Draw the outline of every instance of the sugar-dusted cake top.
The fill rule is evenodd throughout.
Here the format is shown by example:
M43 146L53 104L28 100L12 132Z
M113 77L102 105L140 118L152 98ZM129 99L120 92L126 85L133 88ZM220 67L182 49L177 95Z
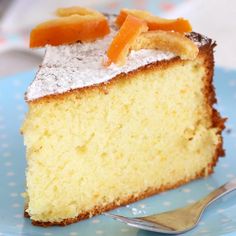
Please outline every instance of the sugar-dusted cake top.
M63 93L73 89L80 88L109 81L116 76L122 73L127 73L140 67L156 61L167 60L173 58L175 55L171 53L154 50L148 50L144 49L137 51L132 51L127 58L127 62L124 66L120 67L114 64L113 64L108 67L102 65L107 48L114 35L114 30L110 34L103 39L90 43L78 43L70 45L56 46L46 46L46 53L42 64L37 74L35 79L29 87L26 94L26 99L29 101L49 95Z
M47 45L44 59L40 68L36 75L36 77L27 90L26 95L26 101L32 101L47 96L57 94L61 94L73 90L106 82L123 73L128 73L141 67L158 61L169 60L177 56L174 53L165 51L150 49L132 50L127 57L126 62L123 66L119 66L113 63L108 66L104 66L102 62L104 61L109 46L117 32L117 29L114 23L114 17L110 15L109 19L110 29L110 33L103 38L95 40L94 42L88 42L68 44L67 45L53 46ZM187 36L199 47L209 42L208 39L194 33L191 33Z

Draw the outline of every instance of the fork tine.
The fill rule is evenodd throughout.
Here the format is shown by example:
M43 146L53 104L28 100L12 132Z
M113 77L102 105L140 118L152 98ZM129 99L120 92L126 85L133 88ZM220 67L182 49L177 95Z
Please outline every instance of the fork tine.
M105 213L107 212L103 213L105 215L110 217L114 219L122 222L126 222L126 220L127 218L122 216L109 213Z
M131 218L122 216L109 213L104 213L104 215L108 216L116 220L120 221L124 223L128 223L129 221L129 223L133 222L137 222L135 220L135 218Z
M138 225L142 226L155 227L156 224L155 223L149 222L145 220L143 220L139 218L134 218L126 217L122 216L109 213L104 213L104 215L108 216L114 219L127 224Z
M172 232L167 228L163 228L163 226L138 218L131 218L122 216L109 213L103 213L103 215L105 215L128 225L131 226L141 229L157 232L162 233L176 234L177 232L172 231Z

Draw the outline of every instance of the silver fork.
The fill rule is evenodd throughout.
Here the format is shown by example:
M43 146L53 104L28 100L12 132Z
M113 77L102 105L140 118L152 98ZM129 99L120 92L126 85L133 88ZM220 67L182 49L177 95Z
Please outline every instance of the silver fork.
M203 213L206 208L212 203L216 200L225 195L236 189L236 178L235 178L220 187L212 192L202 199L194 203L182 208L179 208L175 210L158 214L142 217L130 218L132 217L126 217L109 213L104 213L105 215L134 227L146 230L160 233L171 234L177 234L184 233L194 228L198 224Z

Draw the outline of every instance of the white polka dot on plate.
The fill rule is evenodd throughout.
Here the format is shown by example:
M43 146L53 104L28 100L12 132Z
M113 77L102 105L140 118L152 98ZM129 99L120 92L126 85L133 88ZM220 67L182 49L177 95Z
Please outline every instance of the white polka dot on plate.
M10 157L11 155L11 153L9 152L3 152L2 156L3 154L3 157Z
M16 186L16 183L14 182L10 182L9 181L8 186L12 187Z
M23 215L21 214L16 214L15 213L14 218L23 218Z
M6 143L2 143L1 146L3 148L8 148L9 146L10 145Z
M139 206L144 209L145 207L146 209L146 205L144 204L140 204Z
M7 174L6 175L10 177L10 176L14 176L15 174L15 173L11 171L12 172L7 172Z
M163 204L165 206L170 206L171 204L172 203L168 201L164 201Z
M196 201L192 199L188 199L190 200L187 200L187 203L191 204L196 202Z
M199 231L201 233L208 233L209 231L210 230L204 228Z
M97 235L101 235L105 232L101 230L100 230L96 230L96 233Z
M230 225L225 227L227 231L228 230L232 230L236 228L235 227L234 225Z
M68 235L73 236L77 236L79 234L76 232L70 232L70 234Z
M208 187L207 185L207 189L210 191L214 190L215 188L214 187L209 185Z
M12 207L15 208L19 208L20 206L20 204L16 203L12 204Z
M12 162L5 162L4 165L8 167L11 166L12 166Z
M230 173L225 176L228 178L234 178L236 176L234 174Z
M91 221L93 222L91 223L95 224L100 223L100 220L99 219L95 219Z
M0 137L1 139L5 139L7 137L6 134L1 134Z
M16 224L16 227L19 228L23 228L23 224Z
M18 195L19 194L14 192L9 194L11 195L9 196L13 197L17 197Z
M221 213L224 212L224 209L219 209L218 208L217 213Z
M47 232L43 234L45 235L43 236L51 236L53 234L49 232Z
M205 222L204 221L200 221L199 224L200 225L205 225Z
M142 213L142 211L137 208L133 207L131 209L133 215L137 215Z
M236 86L236 80L230 80L228 84L231 88L232 87Z
M122 227L121 232L129 232L129 229L127 228L123 228Z
M191 189L185 188L182 190L184 193L190 193L191 191Z
M232 221L228 218L222 218L220 221L223 223L229 222Z
M226 168L230 167L229 166L229 164L225 163L224 162L221 166L221 167Z

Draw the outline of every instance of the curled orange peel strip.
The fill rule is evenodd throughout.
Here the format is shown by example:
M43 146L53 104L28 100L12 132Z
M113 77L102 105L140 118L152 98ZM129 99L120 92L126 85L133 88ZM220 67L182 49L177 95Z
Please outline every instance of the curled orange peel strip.
M151 31L145 32L139 35L139 36L136 40L132 45L131 49L133 50L148 49L155 49L159 50L172 52L174 53L182 59L185 60L193 60L197 57L199 50L197 46L189 39L182 34L176 32L157 30L155 31Z
M104 15L94 10L86 8L78 7L72 7L68 8L59 8L56 12L57 18L52 20L46 21L38 25L32 29L30 36L30 47L42 47L48 44L51 45L57 46L57 45L73 43L79 41L93 41L97 39L97 38L101 38L108 34L110 31L107 19Z
M108 61L104 64L109 65L113 62L117 64L117 65L121 66L125 64L126 58L132 45L136 40L139 35L143 32L147 31L148 29L147 25L146 25L145 21L142 20L133 16L129 15L125 20L117 34L114 38L109 47L107 53Z
M191 32L192 30L191 23L190 25L189 21L183 18L171 19L166 19L155 16L150 13L149 12L140 10L122 9L116 19L116 24L120 27L124 22L127 16L130 15L134 16L143 20L146 21L149 28L149 30L158 30L173 31L181 33Z

